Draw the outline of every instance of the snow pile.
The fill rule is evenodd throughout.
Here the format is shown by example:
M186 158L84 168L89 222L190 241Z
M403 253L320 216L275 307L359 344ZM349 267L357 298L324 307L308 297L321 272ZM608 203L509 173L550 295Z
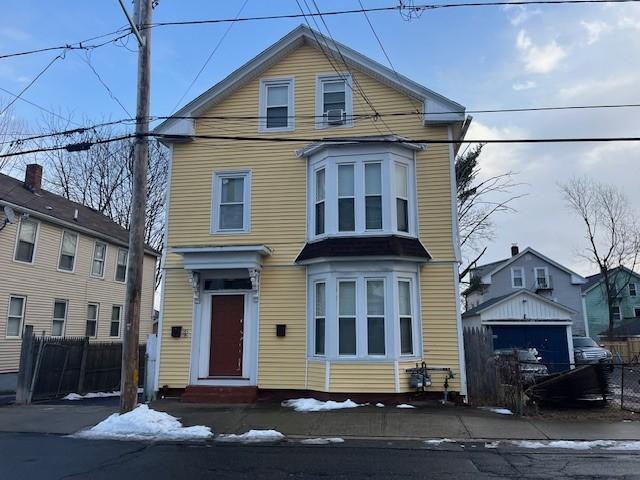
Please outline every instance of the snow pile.
M221 435L216 438L216 441L223 442L236 442L249 443L272 442L277 442L282 440L286 437L281 433L274 430L251 430L242 434L229 434Z
M396 408L405 409L415 409L416 407L412 405L408 404L400 404L396 406Z
M120 391L114 391L110 392L90 392L84 395L81 395L77 393L71 393L65 396L62 400L67 400L74 401L87 399L100 398L115 397L119 397L121 393ZM142 393L144 389L139 388L137 393Z
M505 415L513 415L512 411L508 409L504 408L494 407L480 407L481 409L490 411L494 413Z
M438 445L444 443L453 443L456 441L446 438L442 438L438 439L433 439L425 440L424 442L425 444Z
M183 427L178 419L166 413L153 410L146 405L141 404L130 412L123 414L113 414L90 429L72 435L77 438L94 439L142 440L204 440L214 435L209 427L201 426Z
M607 450L640 450L640 441L618 441L604 440L582 441L558 440L545 442L537 441L516 441L510 442L514 445L523 448L538 449L547 448L571 449L576 450L587 450L595 448L603 448Z
M332 437L328 438L310 438L302 440L300 443L310 445L322 445L338 443L344 443L344 439L337 437Z
M301 398L297 399L293 399L282 402L282 406L292 408L298 412L312 412L354 408L361 406L363 406L348 399L342 402L330 401L323 402L312 398Z
M384 408L385 406L384 404L380 403L376 403L375 406L379 408Z

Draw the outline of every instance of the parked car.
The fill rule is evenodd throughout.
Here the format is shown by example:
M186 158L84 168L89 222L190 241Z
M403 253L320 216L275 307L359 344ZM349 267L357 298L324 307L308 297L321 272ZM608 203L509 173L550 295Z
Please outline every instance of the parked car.
M499 349L494 352L496 358L509 356L517 353L522 380L525 385L530 385L549 375L548 367L540 362L541 357L537 356L537 351L534 349Z
M612 359L612 353L607 349L598 345L591 337L573 337L574 355L575 362L577 365L605 363L611 364Z

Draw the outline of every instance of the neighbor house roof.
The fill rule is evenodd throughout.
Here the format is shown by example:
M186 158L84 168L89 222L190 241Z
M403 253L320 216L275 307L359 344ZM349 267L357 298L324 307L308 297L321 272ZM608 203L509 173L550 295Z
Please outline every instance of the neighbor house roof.
M583 294L589 291L603 280L603 273L598 273L586 277L586 283L581 287ZM614 274L621 270L639 279L640 279L640 274L623 266L620 266L609 270L609 273Z
M477 315L490 308L501 303L506 302L518 296L527 296L538 301L545 303L572 314L576 313L576 311L566 306L549 299L543 296L525 289L519 289L514 292L509 294L492 298L463 313L461 317L466 318Z
M625 320L621 323L613 328L612 333L612 337L621 337L640 336L640 318L633 318ZM598 334L605 337L609 335L608 328Z
M128 231L106 216L93 209L43 189L33 192L24 187L23 181L7 175L0 174L0 204L4 204L25 212L37 218L51 222L73 230L80 231L122 246L128 246ZM145 249L146 253L157 257L161 254L146 244Z
M227 97L239 88L260 75L294 50L303 45L309 45L361 72L423 103L423 122L428 123L456 123L462 125L465 120L465 107L429 89L352 49L304 25L300 25L215 85L177 111L173 117L166 120L155 128L153 132L167 135L186 136L194 134L195 130L193 120L184 117L198 116ZM463 137L465 128L461 127L457 137Z

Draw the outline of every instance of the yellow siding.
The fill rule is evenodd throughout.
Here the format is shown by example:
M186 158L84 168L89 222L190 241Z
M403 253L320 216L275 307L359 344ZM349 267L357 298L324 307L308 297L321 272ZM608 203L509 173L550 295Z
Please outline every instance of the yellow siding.
M330 392L357 393L395 393L395 364L392 362L386 363L357 363L331 363L330 374Z
M266 258L261 280L259 358L259 387L264 388L305 388L305 269L292 263L306 241L306 160L295 156L293 151L308 144L306 139L327 136L373 135L391 133L416 139L448 139L448 128L439 126L424 127L419 116L395 116L376 121L369 119L358 119L353 128L318 130L314 127L316 75L335 71L321 52L308 46L303 46L203 114L211 116L258 116L259 78L286 76L295 76L295 131L281 133L258 133L258 120L197 120L196 129L198 135L246 135L283 136L301 138L299 142L276 143L196 139L192 142L174 145L170 196L168 246L264 244L272 248L273 256ZM447 145L429 145L426 151L417 152L419 232L422 241L437 261L451 262L455 261L452 234L449 150ZM437 364L448 364L457 369L457 347L454 287L450 264L425 267L421 275L425 345L428 361ZM250 169L252 173L251 198L251 232L243 235L210 235L213 171ZM188 380L189 342L168 338L169 325L190 322L191 294L185 280L167 282L164 317L164 331L160 365L160 386L184 387ZM352 70L355 78L379 113L422 109L421 103L398 92L370 77ZM368 114L372 111L358 94L353 92L354 114ZM389 365L370 367L385 370L383 385L372 383L375 387L393 391L394 381L388 382ZM167 254L166 265L168 269L180 269L182 265L179 255ZM287 323L287 336L281 339L275 336L275 323ZM367 370L367 365L337 366L339 378L345 368ZM338 380L336 388L353 391ZM368 377L355 373L357 379Z
M322 361L318 362L314 361L309 361L307 369L307 389L317 391L325 391L326 367L326 363Z
M113 305L123 305L125 300L125 284L114 281L118 245L108 244L104 279L92 278L90 273L95 239L83 234L79 235L75 269L73 273L57 271L60 244L63 229L51 223L40 222L34 263L30 265L13 261L18 224L8 224L0 233L0 373L18 371L21 339L6 339L6 329L9 295L27 296L24 324L33 325L35 334L51 334L54 299L63 299L68 301L65 334L69 336L84 336L86 327L87 303L100 303L96 340L113 341L119 338L109 336L110 330L111 309ZM142 343L146 342L146 336L152 332L155 257L145 256L143 278L140 337ZM0 224L4 223L4 218L0 213Z

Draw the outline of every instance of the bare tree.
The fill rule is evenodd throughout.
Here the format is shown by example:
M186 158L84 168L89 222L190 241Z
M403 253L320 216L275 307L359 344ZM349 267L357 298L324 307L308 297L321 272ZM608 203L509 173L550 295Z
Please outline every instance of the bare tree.
M24 129L22 122L15 117L12 107L7 107L7 103L0 99L0 132L0 155L11 153L18 151L20 146L20 138ZM0 157L0 172L8 170L18 162L18 157Z
M576 177L559 186L568 205L581 219L585 229L586 249L582 257L597 267L602 276L603 297L606 301L609 318L608 336L611 337L615 322L614 308L617 304L619 296L628 285L631 275L627 268L633 270L638 263L640 252L640 230L637 219L637 213L633 211L624 192L612 185L603 184L586 177Z
M455 168L457 187L457 210L459 230L459 243L465 257L472 257L460 272L459 277L461 281L485 253L487 243L495 238L493 217L499 213L516 212L510 204L525 194L513 194L514 190L522 184L515 182L515 173L510 171L482 179L479 159L485 144L479 144L456 158Z
M109 142L99 143L95 142L119 137L128 132L118 131L114 126L105 126L85 130L81 130L63 137L45 138L40 146L67 144L86 144L90 148L71 152L64 149L41 153L45 165L46 179L52 190L71 200L84 204L107 216L124 228L129 228L132 187L132 168L133 142L131 138ZM164 239L164 214L168 169L168 150L158 142L152 141L150 145L145 230L145 242L158 251L162 250ZM63 122L53 119L47 119L45 131L64 131L71 128ZM157 268L155 282L157 288L161 278L161 273Z

